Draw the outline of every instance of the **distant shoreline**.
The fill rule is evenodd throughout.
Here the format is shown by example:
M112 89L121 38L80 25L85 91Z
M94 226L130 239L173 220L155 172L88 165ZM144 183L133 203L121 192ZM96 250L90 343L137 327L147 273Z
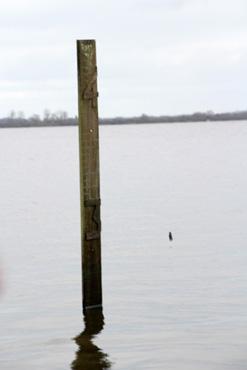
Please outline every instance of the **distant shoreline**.
M130 117L100 118L99 121L100 125L110 125L151 124L158 123L162 124L181 123L206 122L235 121L247 120L247 111L238 111L240 112L220 113L209 112L203 113L200 112L191 114L169 116L165 115L159 116L151 116L143 114L143 115L135 117ZM36 115L27 119L20 117L8 117L0 119L0 128L45 127L53 127L76 126L78 125L78 121L77 117L73 118L65 117L61 118L54 115L47 118L41 119Z

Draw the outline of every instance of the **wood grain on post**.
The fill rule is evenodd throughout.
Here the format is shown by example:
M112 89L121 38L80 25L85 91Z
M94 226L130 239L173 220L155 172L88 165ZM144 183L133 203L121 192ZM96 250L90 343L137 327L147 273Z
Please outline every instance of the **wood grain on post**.
M94 40L77 40L78 87L79 121L80 172L81 210L81 228L82 232L81 236L82 254L82 278L83 300L83 310L94 308L102 306L101 256L101 232L100 209L100 192L99 169L99 144L98 121L98 106L97 99L98 95L97 86L96 47Z

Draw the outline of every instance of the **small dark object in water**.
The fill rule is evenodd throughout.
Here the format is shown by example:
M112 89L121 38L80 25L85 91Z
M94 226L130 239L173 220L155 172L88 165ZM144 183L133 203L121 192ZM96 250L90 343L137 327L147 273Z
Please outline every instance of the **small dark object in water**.
M173 241L173 237L171 232L169 232L169 240L172 241Z

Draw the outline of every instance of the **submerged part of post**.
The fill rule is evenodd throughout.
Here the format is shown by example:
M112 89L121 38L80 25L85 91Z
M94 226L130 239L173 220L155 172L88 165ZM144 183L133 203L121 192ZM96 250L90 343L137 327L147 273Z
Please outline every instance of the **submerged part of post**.
M100 209L100 191L99 168L99 144L98 121L98 106L97 99L98 95L97 86L96 47L94 40L77 40L78 87L79 121L80 172L81 212L81 234L82 256L82 279L83 301L83 310L100 307L102 306L101 256L101 232Z

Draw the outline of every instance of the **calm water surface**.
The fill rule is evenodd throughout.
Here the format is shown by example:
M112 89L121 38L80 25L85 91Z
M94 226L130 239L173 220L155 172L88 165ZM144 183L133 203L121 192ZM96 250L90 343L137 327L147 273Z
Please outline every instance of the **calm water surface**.
M78 161L78 140L76 128L1 129L0 134L0 166L1 172L0 213L1 325L0 348L0 370L7 370L88 370L92 369L133 370L246 370L247 352L247 122L101 127L101 185L103 233L102 238L104 305L104 312L95 312L83 318L81 313L80 228ZM168 232L173 232L174 241L169 243Z

